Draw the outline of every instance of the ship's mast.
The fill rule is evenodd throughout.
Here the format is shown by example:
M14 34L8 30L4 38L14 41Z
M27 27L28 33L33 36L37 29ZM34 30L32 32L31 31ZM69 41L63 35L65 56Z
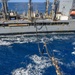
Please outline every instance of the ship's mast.
M54 3L53 1L52 8L52 20L54 20L54 11L55 5L54 7Z
M59 4L59 0L54 0L52 8L52 19L55 20L56 20L56 15L58 8Z
M48 15L48 11L49 5L49 0L46 0L46 13L45 11L46 15Z
M33 0L29 0L28 7L28 18L31 19L31 10L32 12L31 1Z
M4 19L7 19L7 15L8 11L7 2L9 0L0 0L2 1L2 5L3 15Z

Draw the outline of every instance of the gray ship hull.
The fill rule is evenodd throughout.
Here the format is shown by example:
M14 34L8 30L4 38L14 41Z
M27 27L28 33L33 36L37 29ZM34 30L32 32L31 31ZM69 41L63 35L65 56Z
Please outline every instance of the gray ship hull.
M29 25L17 26L1 26L0 29L0 35L8 35L21 34L27 34L25 35L32 34L33 35L37 33L60 33L64 32L62 33L69 32L75 32L75 20L69 20L67 21L54 22L46 21L41 22L43 21L39 22L41 21L39 21L35 23L36 24L37 23L37 25L31 25L33 24ZM40 25L39 23L43 23L46 25ZM65 22L66 22L66 23L65 24Z

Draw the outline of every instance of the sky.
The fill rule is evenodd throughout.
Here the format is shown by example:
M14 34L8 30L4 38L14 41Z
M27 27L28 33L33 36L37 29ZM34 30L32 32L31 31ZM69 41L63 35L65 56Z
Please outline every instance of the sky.
M28 2L30 0L9 0L9 2ZM32 2L45 2L47 0L32 0ZM50 0L51 3L53 0Z

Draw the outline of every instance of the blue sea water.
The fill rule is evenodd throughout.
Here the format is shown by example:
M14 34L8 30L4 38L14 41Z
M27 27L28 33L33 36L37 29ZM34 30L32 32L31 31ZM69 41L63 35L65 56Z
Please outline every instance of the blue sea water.
M46 36L39 36L38 35L39 39L38 41L37 38L36 36L28 36L28 37L24 35L18 35L11 37L13 36L7 36L6 38L3 36L1 36L0 41L0 75L56 75L56 72L54 66L52 66L51 60L49 58L46 52L45 51L43 56L41 56L38 50L38 43L39 41L41 51L43 48L43 42L46 42L47 44L48 49L51 55L53 55L58 62L58 64L60 67L60 69L63 74L64 75L75 75L75 35L50 35L50 34Z
M26 12L27 14L28 8L28 3L24 2L8 2L8 10L11 11L11 10L14 11L19 12L17 13L22 14L24 12ZM34 2L36 3L32 3L33 11L34 11L38 10L40 13L44 13L45 11L45 2L40 3ZM52 3L50 3L49 6L49 14L52 6ZM0 9L2 9L2 4L0 2Z
M71 35L72 34L66 35L59 35L49 34L45 36L44 35L38 36L39 40L38 41L36 36L14 35L15 36L0 36L0 75L56 75L56 72L54 67L51 62L51 61L48 56L46 52L45 52L43 56L41 56L38 50L38 43L39 43L41 51L43 48L43 42L46 42L47 44L48 49L50 53L50 54L54 56L57 61L58 59L58 64L60 67L60 69L63 74L64 75L75 75L75 34ZM8 6L9 6L9 10L14 10L20 12L18 13L22 13L24 11L28 12L26 11L28 10L27 6L27 2L26 4L22 3L9 3ZM36 5L35 3L34 9L35 7L34 11L37 7L38 8L40 12L44 12L45 11L45 7L44 4L39 3ZM1 4L0 6L1 8ZM17 7L14 7L15 6Z

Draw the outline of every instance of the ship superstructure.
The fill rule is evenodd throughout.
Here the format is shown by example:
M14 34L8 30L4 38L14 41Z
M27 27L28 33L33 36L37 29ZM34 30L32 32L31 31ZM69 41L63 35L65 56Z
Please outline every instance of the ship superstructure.
M63 15L68 16L69 16L69 13L72 8L73 2L73 0L60 0L59 8L59 12L62 12Z

